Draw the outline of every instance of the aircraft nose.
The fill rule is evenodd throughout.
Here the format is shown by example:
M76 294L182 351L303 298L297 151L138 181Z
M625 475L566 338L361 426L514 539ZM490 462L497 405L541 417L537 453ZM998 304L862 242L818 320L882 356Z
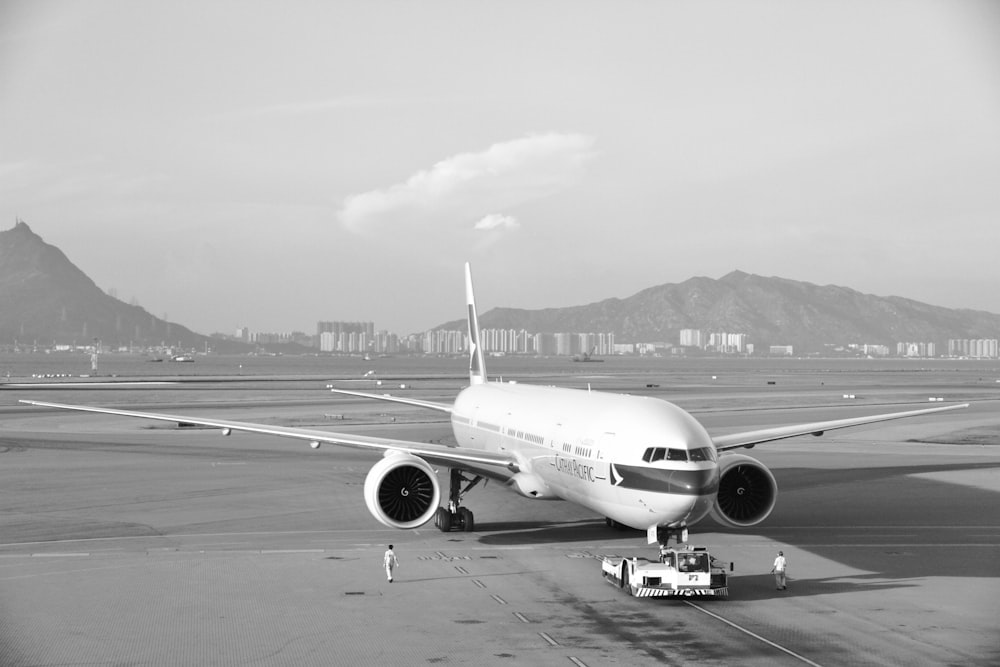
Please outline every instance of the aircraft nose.
M714 496L718 492L719 480L719 471L715 465L710 468L698 470L675 470L670 472L668 487L675 493L682 493L686 495L706 496L710 495Z
M716 465L695 469L666 469L644 466L632 466L621 464L614 464L611 470L611 478L614 485L628 489L645 490L687 496L713 496L717 493L719 484L719 471Z

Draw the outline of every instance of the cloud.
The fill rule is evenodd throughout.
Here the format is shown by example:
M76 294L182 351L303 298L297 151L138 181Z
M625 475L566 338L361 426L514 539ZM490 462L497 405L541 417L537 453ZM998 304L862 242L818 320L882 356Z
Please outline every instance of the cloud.
M579 176L585 164L594 154L594 139L580 134L546 133L494 144L482 152L457 154L416 173L404 182L385 188L348 196L337 214L344 226L351 231L360 232L376 227L411 225L415 223L458 224L462 221L483 216L486 211L503 209L550 195L569 187Z
M475 225L474 229L479 230L491 231L496 230L514 230L520 228L520 224L514 217L501 214L490 214L478 221Z

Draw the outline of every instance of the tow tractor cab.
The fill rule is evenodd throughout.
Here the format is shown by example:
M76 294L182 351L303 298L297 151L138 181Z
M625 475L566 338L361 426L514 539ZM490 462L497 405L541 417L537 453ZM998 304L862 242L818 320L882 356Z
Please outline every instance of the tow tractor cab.
M675 597L679 596L728 597L728 576L725 564L711 556L706 547L698 546L679 545L678 547L661 547L659 561L650 561L644 558L623 558L615 556L605 556L602 560L602 571L606 580L624 590L630 595L641 597ZM733 564L729 562L728 569L733 570Z

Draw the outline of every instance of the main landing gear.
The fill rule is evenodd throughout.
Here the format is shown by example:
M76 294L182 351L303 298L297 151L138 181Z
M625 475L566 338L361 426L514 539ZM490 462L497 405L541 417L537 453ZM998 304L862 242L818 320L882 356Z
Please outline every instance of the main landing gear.
M435 516L435 526L443 532L449 532L453 530L458 530L471 533L474 529L474 517L472 511L460 506L461 498L484 478L480 476L476 476L471 479L463 475L462 471L454 468L450 470L450 486L448 507L439 507ZM467 483L466 488L461 488L463 483Z

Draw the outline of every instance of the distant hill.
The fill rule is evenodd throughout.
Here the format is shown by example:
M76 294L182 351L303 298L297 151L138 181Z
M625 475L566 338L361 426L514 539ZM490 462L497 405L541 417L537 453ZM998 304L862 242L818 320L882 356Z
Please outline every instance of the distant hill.
M88 345L98 338L104 345L171 346L202 350L206 344L217 351L219 347L247 349L246 345L226 342L195 333L183 326L157 318L141 307L127 304L105 293L59 249L43 241L26 223L18 221L14 228L0 232L0 345L13 343L45 345L66 344Z
M482 328L522 328L532 332L614 332L618 342L679 342L679 330L689 328L712 332L747 333L749 341L759 346L790 344L803 351L823 349L824 344L866 343L893 346L898 342L934 342L943 347L950 338L1000 338L1000 316L983 311L947 309L895 296L879 297L832 285L823 286L774 277L766 277L735 271L719 279L696 277L680 283L651 287L625 299L614 298L586 305L538 310L495 308L479 316ZM437 328L465 329L465 321L452 321Z
M655 286L623 299L615 298L580 306L536 310L496 308L480 315L481 327L525 329L532 332L614 332L619 342L678 342L681 328L747 334L749 341L759 346L790 344L800 351L821 350L825 344L867 343L894 346L898 341L946 343L949 338L1000 338L1000 316L983 311L947 309L903 298L867 295L845 287L807 283L735 271L719 279L696 277L680 283ZM46 243L20 220L13 228L0 233L0 344L90 344L95 338L109 346L175 346L199 350L207 346L222 352L246 352L253 346L205 336L156 317L141 307L127 304L105 293L57 248ZM438 329L466 329L464 319L441 324Z

